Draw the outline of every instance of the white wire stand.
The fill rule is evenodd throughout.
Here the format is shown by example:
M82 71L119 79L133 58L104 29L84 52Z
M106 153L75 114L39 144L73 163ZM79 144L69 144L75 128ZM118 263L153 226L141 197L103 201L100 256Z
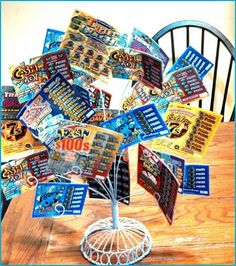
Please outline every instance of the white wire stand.
M128 218L122 218L118 216L118 204L112 205L112 217L100 220L94 223L88 227L81 242L81 251L84 257L91 262L97 265L130 265L138 262L150 253L152 246L152 242L150 234L144 225L134 219Z
M99 220L89 226L85 232L80 244L81 252L86 259L96 265L128 265L136 263L140 261L151 252L152 244L152 239L146 227L140 222L134 219L123 217L119 217L119 211L118 207L119 201L127 197L117 199L117 183L119 166L123 153L122 151L116 166L116 158L114 164L114 181L113 185L108 175L108 184L100 179L95 179L98 184L102 187L106 194L99 191L91 187L87 188L90 190L98 194L103 198L111 201L112 211L112 217ZM104 120L106 120L104 101L102 97L103 105ZM145 191L137 191L131 195L143 193ZM128 82L123 94L122 99L129 84ZM75 180L69 179L71 182L78 182ZM102 96L102 92L100 88L100 93ZM66 179L68 178L61 176ZM80 173L82 173L80 168Z
M108 196L111 201L112 209L112 217L100 220L89 226L85 233L81 242L81 251L84 257L89 261L97 265L122 265L133 264L141 260L150 253L152 246L152 240L148 231L144 225L134 219L123 217L119 217L118 203L125 198L120 198L117 201L117 187L118 171L123 152L120 155L117 166L115 159L114 166L114 187L108 175L108 182L107 186L104 181L95 179L106 191ZM90 187L89 189L95 190ZM105 197L101 192L98 193L102 194Z
M84 257L89 261L97 265L130 265L138 262L150 253L152 246L152 240L148 231L144 225L138 221L134 219L123 217L119 217L119 213L118 204L120 200L125 199L120 197L117 201L117 185L118 173L121 157L122 159L123 152L121 152L117 166L115 159L114 166L114 184L113 186L109 176L107 177L108 181L108 186L103 181L95 179L99 184L106 191L112 206L112 217L99 220L88 227L81 241L81 251ZM104 198L108 197L90 187L90 189L97 193ZM130 81L129 81L123 93L122 98L123 98ZM106 120L104 103L103 101L104 120ZM100 89L100 93L102 96L102 92ZM139 194L139 192L134 194Z

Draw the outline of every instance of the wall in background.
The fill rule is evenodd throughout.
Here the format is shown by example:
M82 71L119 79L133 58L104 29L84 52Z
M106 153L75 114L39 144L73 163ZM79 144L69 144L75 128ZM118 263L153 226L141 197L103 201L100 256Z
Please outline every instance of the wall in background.
M46 30L48 28L56 29L65 31L69 22L70 17L75 8L80 9L94 16L103 20L117 28L121 32L131 32L133 27L138 28L150 36L152 36L161 28L172 22L185 19L201 20L210 24L217 28L234 44L234 1L201 1L197 2L185 1L176 1L172 2L166 1L150 1L126 2L122 1L118 2L96 1L75 1L38 2L2 2L2 70L1 68L2 85L10 85L11 81L8 72L9 65L16 65L27 59L41 54ZM113 107L119 106L120 99L127 82L123 80L111 80L104 88L113 94Z

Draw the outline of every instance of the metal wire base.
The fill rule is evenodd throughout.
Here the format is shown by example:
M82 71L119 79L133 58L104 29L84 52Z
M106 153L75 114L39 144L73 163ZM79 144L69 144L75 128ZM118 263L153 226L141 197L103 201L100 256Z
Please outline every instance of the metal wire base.
M137 262L141 260L150 253L152 245L151 237L145 226L141 223L133 219L127 218L119 218L118 229L114 229L113 226L112 218L107 218L98 221L88 227L81 242L81 251L85 258L89 261L97 265L123 265L132 264Z

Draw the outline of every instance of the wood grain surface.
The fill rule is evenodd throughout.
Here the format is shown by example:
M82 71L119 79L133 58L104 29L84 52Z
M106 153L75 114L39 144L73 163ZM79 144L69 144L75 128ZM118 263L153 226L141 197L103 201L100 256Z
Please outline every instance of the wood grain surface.
M148 228L153 240L153 247L151 253L138 264L234 264L234 258L234 159L234 125L231 121L221 124L209 148L205 157L201 159L185 158L188 163L202 163L210 165L210 196L178 195L173 225L168 224L152 196L147 193L140 187L136 183L137 146L130 148L129 154L131 163L132 183L131 191L133 194L130 206L119 205L120 216L134 218L143 223ZM53 218L32 218L32 207L35 191L29 191L24 194L12 200L2 224L2 264L9 264L89 264L80 253L80 242L87 227L95 221L111 216L111 208L110 203L104 200L87 199L82 216L62 217L57 219ZM149 141L143 144L149 146Z

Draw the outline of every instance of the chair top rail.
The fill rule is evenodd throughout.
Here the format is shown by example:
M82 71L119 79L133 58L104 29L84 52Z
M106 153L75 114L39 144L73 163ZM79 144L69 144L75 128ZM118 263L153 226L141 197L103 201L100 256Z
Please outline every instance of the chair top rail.
M234 51L235 48L233 46L226 36L217 29L209 24L207 23L195 20L181 20L183 21L178 21L170 24L166 26L156 33L153 37L153 38L156 42L158 40L167 33L171 31L179 28L188 27L194 27L198 28L203 29L211 33L216 37L220 39L220 40L225 46L228 50L233 58L233 60L235 60Z

